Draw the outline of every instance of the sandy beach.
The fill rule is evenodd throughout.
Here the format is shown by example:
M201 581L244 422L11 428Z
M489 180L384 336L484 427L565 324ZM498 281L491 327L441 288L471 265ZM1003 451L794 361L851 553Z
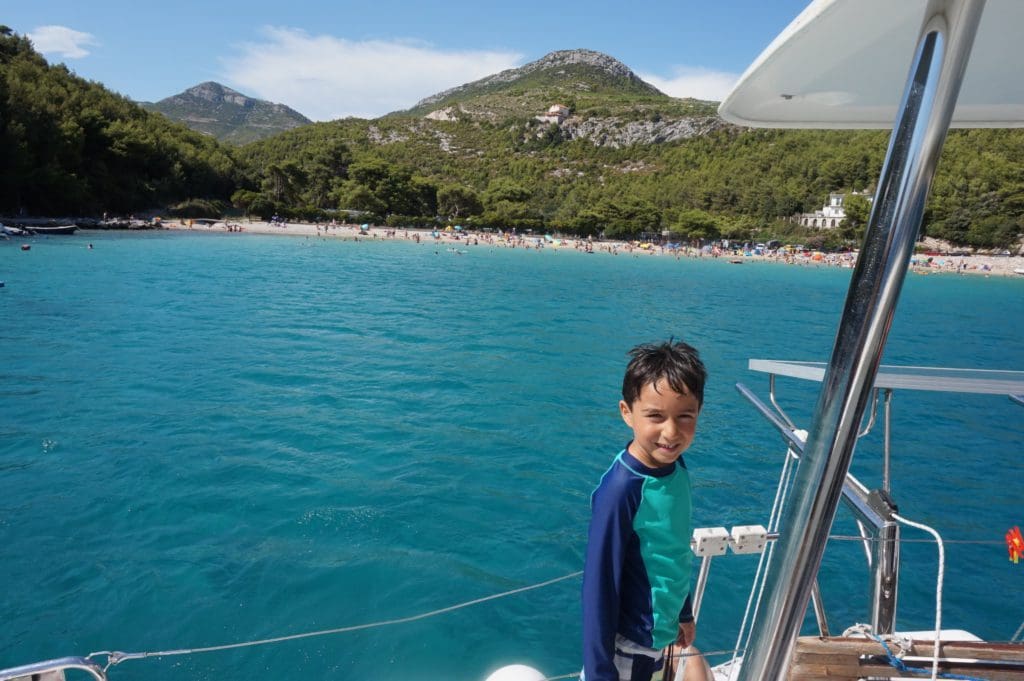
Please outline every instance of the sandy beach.
M774 262L799 266L838 267L851 268L855 261L855 254L797 253L744 254L739 252L716 250L706 252L690 247L670 249L655 245L630 242L551 237L491 232L467 232L371 226L367 228L354 224L314 224L297 222L275 223L248 220L207 223L185 220L163 220L160 225L165 229L223 233L288 235L307 238L385 240L409 240L421 243L434 243L457 252L466 252L479 246L531 249L562 249L638 257L653 256L684 258L708 257L725 259L738 264L749 261ZM1024 255L942 255L942 245L927 238L918 248L924 251L913 256L911 270L915 274L956 274L982 276L1024 276Z

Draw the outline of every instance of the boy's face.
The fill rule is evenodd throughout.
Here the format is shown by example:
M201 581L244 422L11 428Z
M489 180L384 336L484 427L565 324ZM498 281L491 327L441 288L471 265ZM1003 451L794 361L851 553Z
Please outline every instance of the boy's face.
M700 409L698 401L691 393L682 394L675 392L663 378L654 383L644 385L639 396L632 405L620 400L620 411L624 420L633 430L633 439L628 451L644 465L654 468L674 463L691 444L694 436Z

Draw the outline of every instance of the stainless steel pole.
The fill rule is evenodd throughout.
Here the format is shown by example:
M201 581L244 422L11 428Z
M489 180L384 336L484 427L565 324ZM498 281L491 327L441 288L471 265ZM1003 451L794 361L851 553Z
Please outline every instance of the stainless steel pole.
M949 125L985 0L931 0L923 22L921 36L883 168L864 243L853 274L838 332L794 485L796 495L785 510L778 547L768 572L766 596L751 632L739 677L740 681L784 680L822 557L857 438L857 430L867 404L922 218L926 197Z
M816 579L812 586L811 597L813 607L818 627L819 635L823 637L831 636L820 588Z
M900 555L899 546L900 528L898 522L890 521L876 533L874 568L872 572L871 623L872 632L878 635L891 634L895 632L896 607L898 592L897 588L900 568Z
M691 605L692 614L695 622L699 621L699 614L708 577L711 565L712 556L707 555L703 557L697 580Z

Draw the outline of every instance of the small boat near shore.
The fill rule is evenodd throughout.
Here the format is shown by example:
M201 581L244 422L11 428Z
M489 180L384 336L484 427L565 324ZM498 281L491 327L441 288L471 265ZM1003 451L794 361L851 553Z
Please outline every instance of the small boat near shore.
M26 236L28 233L24 230L20 228L6 225L0 223L0 236L8 238L12 236Z
M40 235L68 235L72 234L79 228L78 225L72 223L66 224L40 224L20 223L16 226L11 225L7 225L0 223L0 234L8 236L27 236L35 234Z
M45 226L36 226L26 229L38 235L71 235L79 228L74 224L67 224L69 225Z

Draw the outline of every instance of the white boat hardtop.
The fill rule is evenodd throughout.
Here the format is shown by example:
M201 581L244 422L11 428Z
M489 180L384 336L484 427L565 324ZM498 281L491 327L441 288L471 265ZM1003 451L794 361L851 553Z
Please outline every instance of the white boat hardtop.
M881 365L875 378L874 387L886 389L904 389L973 394L988 394L1005 395L1024 394L1024 371L900 366ZM823 362L783 360L750 359L748 367L752 370L776 375L821 382L828 366Z
M965 4L976 1L942 0L815 0L771 44L747 70L718 110L725 120L744 126L791 128L892 128L927 7L946 4L946 13L958 13ZM952 120L952 127L1024 127L1024 79L1020 78L1020 27L1024 25L1024 3L1020 0L987 0Z

